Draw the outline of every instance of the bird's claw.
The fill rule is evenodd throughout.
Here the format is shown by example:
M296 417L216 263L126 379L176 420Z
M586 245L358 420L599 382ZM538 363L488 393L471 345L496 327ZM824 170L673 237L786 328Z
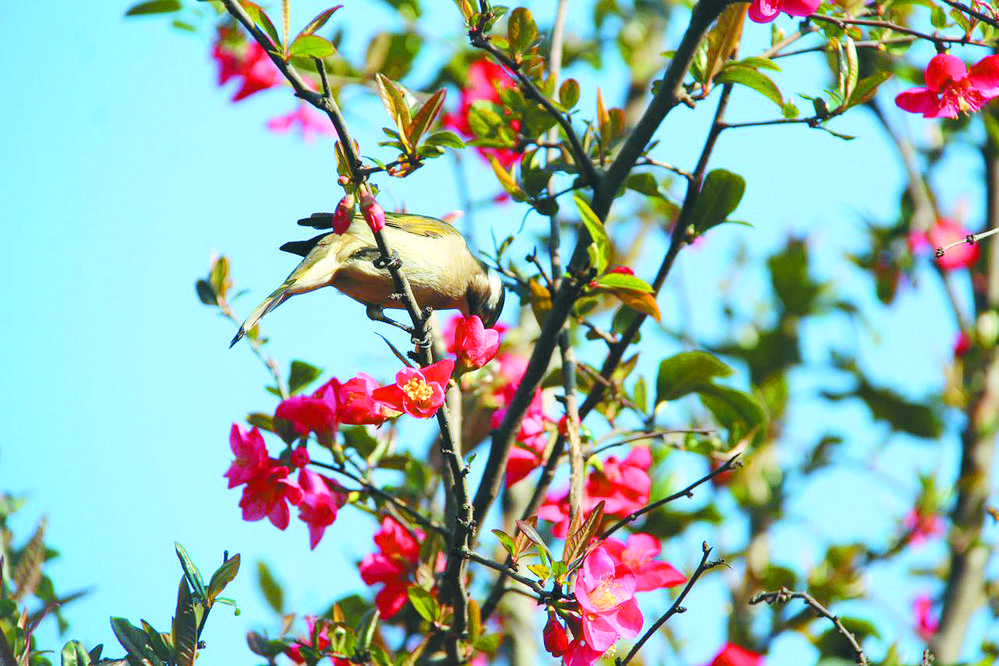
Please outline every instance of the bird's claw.
M373 263L376 268L381 269L398 270L403 265L398 253L393 249L389 257L380 256L374 259Z

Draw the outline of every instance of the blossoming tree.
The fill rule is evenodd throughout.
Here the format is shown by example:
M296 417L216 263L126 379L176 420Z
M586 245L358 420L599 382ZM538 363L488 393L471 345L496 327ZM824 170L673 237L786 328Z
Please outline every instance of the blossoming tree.
M392 0L401 25L374 35L363 55L340 52L341 31L368 29L361 2L323 9L298 31L290 22L298 1L263 7L246 0L153 0L132 6L129 15L169 15L178 28L200 31L234 103L264 93L297 98L290 113L265 121L267 130L331 142L337 162L329 181L334 213L288 210L335 241L362 223L374 242L361 258L391 278L393 304L408 315L408 337L383 349L398 367L395 376L328 376L299 360L285 373L270 355L260 325L245 329L246 342L271 373L277 400L231 426L228 486L239 490L242 518L286 530L294 516L306 525L312 549L334 532L343 510L372 514L372 543L357 568L372 595L329 600L328 609L299 609L304 621L249 635L250 648L269 663L536 663L546 657L569 664L654 662L666 644L680 650L691 639L672 632L670 620L698 602L699 587L723 578L728 602L705 616L727 625L727 639L712 646L714 666L761 665L776 641L801 630L823 664L993 663L999 652L974 624L992 621L999 601L988 524L994 451L999 293L999 255L978 245L999 227L999 122L987 105L999 92L996 10L984 1L701 0L691 3L562 0L508 8L483 0L457 0L429 27L416 0ZM936 441L944 437L943 409L963 413L956 476L946 480L929 471L918 481L911 508L881 542L823 540L818 563L786 565L776 554L773 533L788 523L794 483L806 484L834 466L844 433L826 434L791 456L794 373L817 370L800 352L808 325L839 315L861 319L861 307L813 276L808 243L793 238L759 265L772 294L747 306L765 312L747 337L735 329L700 341L660 313L659 300L682 253L731 222L747 185L736 164L709 169L716 146L762 126L824 132L830 141L848 140L834 122L844 114L873 114L896 149L909 178L897 221L871 223L865 245L850 261L873 278L878 299L889 305L917 266L927 263L951 289L950 312L959 330L943 396L914 401L868 376L851 348L831 350L837 381L812 392L830 408L842 400L858 402L892 433ZM430 179L451 159L489 163L488 204L544 218L540 252L511 224L481 256L512 292L500 324L490 327L468 304L461 314L426 309L388 238L393 227L435 224L384 211L378 192L395 178ZM874 598L864 573L877 564L906 569L904 554L928 539L941 542L937 595L912 594L913 618L893 622L863 609ZM974 146L984 165L984 220L964 222L938 204L932 176L955 145ZM129 663L193 663L199 643L135 627L118 624ZM375 145L356 139L339 99L347 88L378 96L385 107L384 139ZM200 300L240 324L228 258L218 256L196 288ZM682 106L706 117L700 152L692 164L678 163L665 120ZM178 601L178 618L216 601L215 577L207 587L182 554L187 593ZM944 120L936 143L916 145L896 129L904 112ZM458 36L443 67L421 64L430 33ZM804 82L782 80L782 62L812 53L825 55ZM427 446L405 436L409 423L435 418L438 432ZM721 290L714 304L730 321L748 310L745 301ZM719 550L717 535L735 519L746 527L740 547ZM888 97L878 90L893 76L924 84ZM99 659L74 642L63 663L90 663ZM897 642L915 632L927 653L907 656ZM668 547L693 534L710 534L694 552ZM769 118L748 115L753 94L772 106ZM627 82L618 107L605 92L614 78ZM640 249L660 237L665 250L652 259ZM436 260L443 276L457 260L444 250ZM820 156L800 156L821 180ZM31 656L22 623L17 655ZM790 154L795 139L789 134L774 145ZM642 610L648 599L659 599L664 612ZM218 570L224 586L239 560ZM323 362L335 370L339 349ZM812 86L794 96L786 86Z

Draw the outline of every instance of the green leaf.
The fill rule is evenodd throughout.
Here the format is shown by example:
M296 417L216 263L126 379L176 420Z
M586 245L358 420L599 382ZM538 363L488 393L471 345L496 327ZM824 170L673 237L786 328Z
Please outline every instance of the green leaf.
M203 617L204 607L191 594L187 577L183 576L179 584L176 609L172 626L172 636L177 666L192 666L196 658L198 644L200 621Z
M523 7L518 7L512 12L508 21L508 37L511 51L515 54L521 54L530 48L537 37L537 28L531 12Z
M518 201L524 201L526 198L526 194L517 183L513 176L498 160L493 154L487 156L497 178L504 189L513 198Z
M419 145L421 137L434 122L442 107L446 93L445 89L440 89L431 96L419 109L413 116L407 137L411 146Z
M149 647L147 635L140 629L121 617L112 617L110 621L113 632L121 645L130 655L140 660L144 659L156 664L161 663Z
M468 118L469 125L475 137L488 138L497 133L504 124L503 119L497 111L495 105L491 102L479 100L475 102L469 107Z
M522 520L516 520L516 523L523 535L529 540L539 547L539 551L543 557L546 556L551 560L551 555L547 545L544 540L533 525L526 521Z
M595 281L598 286L610 289L623 289L646 293L653 293L653 287L636 276L619 273L607 273L598 277Z
M282 44L277 31L274 25L261 7L254 3L247 0L237 0L238 2L252 19L254 24L265 32L275 46L280 48Z
M856 84L847 106L850 107L867 102L876 94L878 87L891 77L893 73L881 71L862 79Z
M206 591L202 575L188 555L185 549L177 542L175 542L175 550L185 575L187 577L195 595L199 599L204 599Z
M344 5L337 5L322 12L309 22L303 30L299 33L299 37L312 34L322 28L335 12L340 9Z
M424 145L441 146L448 147L454 149L461 149L465 147L465 143L458 134L449 130L441 130L428 135L424 141Z
M273 611L279 614L283 614L283 591L280 585L274 577L269 568L262 560L257 563L257 571L258 583L267 603Z
M341 428L341 433L343 434L345 447L352 448L358 452L362 457L366 459L378 448L379 442L364 426L354 426L350 427Z
M125 16L133 16L168 13L175 12L181 9L181 4L179 0L151 0L146 2L141 2L133 6L126 11Z
M626 179L623 186L647 196L653 197L662 198L663 194L660 189L655 177L650 172L640 172L630 174Z
M213 574L208 586L206 596L210 605L222 591L237 575L240 563L240 556L238 553L226 560Z
M82 644L79 641L73 640L66 643L63 648L61 654L61 666L90 666L91 662L90 656Z
M594 266L599 273L604 273L609 262L610 250L610 243L603 223L581 196L575 195L574 200L583 222L592 242L596 247L596 262Z
M317 35L311 34L301 34L295 38L288 50L288 57L298 57L325 58L333 55L337 51L332 43L326 39Z
M765 69L773 71L781 71L780 67L776 63L769 59L752 56L744 58L743 59L732 64L734 65L743 66L755 69Z
M289 394L295 394L309 384L316 380L321 374L322 370L302 360L293 360L291 364L288 382Z
M745 180L739 175L723 169L715 169L707 175L696 200L690 218L690 222L699 234L725 221L728 216L736 209L745 191Z
M493 529L492 532L496 536L504 550L512 557L516 560L516 549L513 538L500 529Z
M376 606L364 613L357 627L358 644L357 647L362 651L366 650L370 647L376 631L380 618L380 612Z
M779 106L783 106L782 96L776 84L766 75L752 68L733 64L725 67L716 79L717 83L729 83L742 85L750 88L765 96Z
M716 377L725 377L732 374L732 369L714 355L704 351L692 351L677 354L660 362L656 385L656 404L677 399L696 391Z
M173 659L173 651L172 647L168 645L163 635L145 620L141 620L142 627L146 634L151 648L160 659L168 663Z
M641 412L645 412L648 407L648 390L645 378L640 376L636 381L633 391L632 401Z
M696 390L702 402L712 413L718 423L729 431L729 443L734 444L744 437L764 424L766 419L766 414L761 404L752 396L732 388L711 384L700 385Z
M214 291L211 285L207 280L200 279L196 281L196 292L200 301L205 305L214 306L218 305Z
M495 633L482 636L473 642L473 646L474 650L492 655L495 654L504 637L503 633Z
M423 618L429 622L435 622L439 615L439 606L436 600L428 591L416 585L412 585L407 590L407 595L414 608Z
M580 87L578 83L575 79L567 78L561 85L559 89L559 103L565 110L569 110L577 104L580 96Z

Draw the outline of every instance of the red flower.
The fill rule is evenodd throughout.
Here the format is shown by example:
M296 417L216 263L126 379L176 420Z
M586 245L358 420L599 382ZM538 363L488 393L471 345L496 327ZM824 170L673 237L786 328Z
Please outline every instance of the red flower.
M443 118L443 124L460 132L467 137L475 137L468 120L470 108L475 101L486 101L500 104L499 90L516 86L514 80L506 73L502 67L488 60L482 59L471 63L468 72L466 84L461 93L461 106L456 114L446 114ZM520 159L520 153L511 149L481 148L476 149L482 157L493 156L506 168ZM519 130L519 121L512 121L509 126L515 130Z
M314 393L311 397L301 396L293 396L281 402L275 412L275 417L285 419L293 423L297 432L304 435L314 431L319 436L328 438L335 434L337 426L337 406L338 402L337 393L339 382L335 379L331 379Z
M709 666L763 666L763 657L756 653L728 642L716 656Z
M651 465L651 454L646 446L636 446L624 461L619 461L613 456L604 461L601 470L594 470L589 476L584 490L583 511L587 514L601 501L605 501L604 514L610 516L624 516L639 509L648 503L651 481L647 471ZM539 518L555 523L552 528L553 534L562 539L568 532L569 520L568 489L560 493L549 494L538 511Z
M361 372L357 376L340 385L338 392L338 418L341 423L355 425L381 425L387 418L398 415L398 411L390 409L373 398L373 392L379 387L379 383L370 376Z
M373 398L394 410L407 413L418 418L427 418L435 414L445 401L445 389L454 369L454 362L446 359L420 369L404 368L396 375L396 383L376 389L372 393Z
M574 587L575 598L582 610L582 630L586 642L593 650L603 652L610 648L619 637L632 638L638 635L643 623L642 615L634 598L637 585L636 575L626 566L616 563L601 545L589 552L576 576Z
M304 468L310 461L309 455L305 446L299 446L292 451L290 455L289 461L292 466L296 468Z
M331 491L331 487L340 488L334 482L314 472L302 468L299 473L298 482L302 495L298 504L299 510L299 518L308 525L310 536L310 548L315 549L322 537L326 528L335 521L338 509L346 503L347 496L338 490Z
M748 12L750 19L758 23L768 23L773 21L782 11L791 16L806 16L814 13L820 4L822 0L753 0Z
M276 133L284 133L290 131L295 125L299 127L303 141L310 143L317 136L333 136L333 129L314 111L304 103L300 103L295 110L285 115L273 117L266 122L266 128L270 131Z
M564 666L592 666L605 652L597 651L588 646L583 638L577 638L570 643L563 657L563 662Z
M938 536L943 534L944 528L943 520L940 516L933 513L923 513L918 506L908 512L903 520L903 524L906 530L910 532L909 543L917 545L932 537Z
M346 232L350 226L353 220L354 204L354 196L351 194L347 194L339 202L334 212L332 223L332 228L335 233L342 234Z
M956 338L953 347L953 355L956 357L962 356L970 350L972 343L971 337L963 331L961 331Z
M999 55L985 57L971 68L970 73L964 62L957 57L945 54L938 54L931 59L926 68L924 75L926 86L914 88L900 93L896 98L896 104L904 110L915 113L922 113L924 117L957 118L959 114L969 114L980 109L985 103L999 95Z
M243 78L242 83L233 98L234 103L257 92L277 85L280 80L280 75L267 53L254 41L247 42L245 46L228 44L226 42L228 31L220 30L212 50L212 56L219 65L219 85L222 85L232 78Z
M266 473L270 467L267 450L262 436L255 426L249 433L245 433L239 425L233 424L230 433L230 446L236 458L227 471L222 475L229 479L228 488L232 488L250 481Z
M420 548L419 544L424 538L422 531L413 529L418 541L401 525L390 516L386 516L382 521L380 531L373 537L381 552L365 555L359 567L362 579L368 586L383 582L384 588L376 594L375 602L383 618L391 618L405 605L407 599L406 591L411 584L411 577L417 566Z
M975 264L980 254L980 247L978 243L970 244L966 242L946 250L945 254L937 259L939 265L944 271L964 268L969 268ZM934 247L944 247L952 243L966 239L970 232L959 223L953 220L940 217L928 232L928 241Z
M918 635L924 640L928 640L936 634L938 627L939 621L932 612L933 602L929 596L921 595L914 600L913 607L915 618L915 628Z
M360 206L362 215L373 232L377 232L385 227L385 214L383 210L369 191L366 190L361 193Z
M297 664L303 664L306 660L301 654L301 647L309 647L320 653L330 648L331 642L329 635L329 624L324 620L320 618L321 626L320 631L316 631L317 618L313 616L305 616L307 630L306 637L297 639L296 644L285 648L284 654ZM329 655L333 666L351 666L350 660L336 655Z
M286 501L296 505L302 497L302 491L295 482L287 479L288 469L282 466L272 466L263 474L247 482L239 504L242 509L242 516L244 520L253 522L267 517L275 527L284 530L289 522L289 511Z
M480 368L490 361L496 354L499 347L499 331L485 328L480 318L476 314L458 320L454 333L455 349L459 365L467 369L475 369Z
M510 450L506 470L506 488L511 486L525 477L543 462L542 456L549 439L549 426L554 422L544 414L542 395L541 390L536 390L533 398L519 426L515 444ZM491 428L498 428L507 412L507 408L501 408L491 415Z
M627 545L614 538L606 539L603 547L616 563L625 565L635 574L637 581L636 591L647 591L667 587L672 587L685 583L687 578L670 564L662 561L653 561L661 552L661 543L650 534L633 534L627 538Z
M545 649L554 657L561 657L567 650L569 646L569 639L565 629L558 620L557 615L552 611L548 611L548 620L543 631L543 641Z

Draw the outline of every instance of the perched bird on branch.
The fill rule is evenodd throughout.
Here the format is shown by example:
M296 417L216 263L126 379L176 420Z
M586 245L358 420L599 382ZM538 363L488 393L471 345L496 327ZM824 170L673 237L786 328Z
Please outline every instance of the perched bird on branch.
M405 213L386 213L384 237L401 262L401 271L407 277L419 307L437 310L457 309L465 316L478 315L486 327L492 327L500 316L505 298L504 286L498 273L480 262L473 256L461 234L451 225L435 218ZM264 316L292 296L330 285L366 306L369 318L410 329L383 315L382 308L404 308L387 267L375 265L380 255L373 233L360 214L353 218L345 233L327 232L308 240L285 243L280 249L304 258L281 285L265 299L247 318L229 345L234 345ZM318 213L299 221L299 225L322 229L332 228L332 214Z

